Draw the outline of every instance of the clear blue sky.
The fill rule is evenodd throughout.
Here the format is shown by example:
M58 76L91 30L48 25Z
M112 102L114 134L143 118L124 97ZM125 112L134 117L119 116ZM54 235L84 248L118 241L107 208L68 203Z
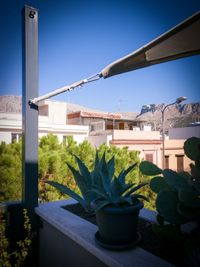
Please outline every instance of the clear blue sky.
M16 0L1 0L0 17L0 32L1 36L0 49L0 95L21 95L21 10L24 4L30 5L39 9L39 95L43 94L91 75L98 72L108 64L121 57L139 48L199 10L200 10L200 0L131 0L103 0L99 1L91 0L65 0L34 0L30 1ZM168 103L183 95L188 97L187 103L200 102L200 55L191 57L154 66L100 80L71 92L65 93L55 98L60 100L67 101L110 112L119 111L140 111L142 104L161 103Z

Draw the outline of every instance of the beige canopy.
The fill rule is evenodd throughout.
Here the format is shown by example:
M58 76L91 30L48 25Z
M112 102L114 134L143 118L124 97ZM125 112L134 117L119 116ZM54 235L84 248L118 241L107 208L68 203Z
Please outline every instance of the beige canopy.
M122 73L145 67L152 65L188 56L194 55L200 53L200 12L198 12L173 28L149 43L139 49L128 55L115 61L107 66L101 71L101 75L105 78Z
M102 77L107 78L111 76L126 72L156 64L180 58L197 54L200 54L200 11L181 23L151 42L147 44L141 48L130 54L122 58L121 58L105 67L102 71L86 79L81 80L70 85L62 87L42 96L29 100L29 106L34 105L38 102L56 95L60 94L64 92L73 90L77 87L82 86L87 83L95 81Z

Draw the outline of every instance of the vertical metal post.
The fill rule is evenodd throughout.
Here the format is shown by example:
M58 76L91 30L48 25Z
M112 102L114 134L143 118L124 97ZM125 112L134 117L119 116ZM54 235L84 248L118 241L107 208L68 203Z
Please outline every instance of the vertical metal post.
M164 115L165 107L162 111L161 109L162 115L162 169L166 168L165 167L165 131L164 127L165 129L164 124Z
M27 6L25 6L22 12L22 31L23 35L22 46L23 63L22 78L23 82L22 89L22 117L23 147L22 161L23 183L23 203L28 210L30 215L33 228L36 224L36 217L34 212L34 208L38 205L38 112L37 108L30 107L28 103L29 100L38 96L38 11L34 8Z

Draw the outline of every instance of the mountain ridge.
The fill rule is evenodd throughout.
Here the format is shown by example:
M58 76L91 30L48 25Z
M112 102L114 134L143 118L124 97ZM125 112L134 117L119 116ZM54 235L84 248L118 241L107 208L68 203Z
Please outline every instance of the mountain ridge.
M191 123L200 122L200 103L192 103L180 105L173 105L166 108L165 113L165 125L166 129L177 127L183 127L187 126ZM152 130L161 130L162 127L161 122L161 110L165 104L153 104L142 106L141 111L139 114L136 112L120 112L125 120L126 119L135 120L139 122L146 122L152 125ZM7 95L3 95L5 96L0 96L0 112L9 113L21 113L22 109L22 100L21 96ZM76 104L66 102L67 106L67 113L78 111L84 111L103 112L98 110L89 108Z

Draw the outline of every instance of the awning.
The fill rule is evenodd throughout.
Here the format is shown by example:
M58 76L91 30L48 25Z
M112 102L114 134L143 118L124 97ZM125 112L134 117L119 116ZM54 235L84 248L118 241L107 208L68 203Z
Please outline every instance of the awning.
M101 75L105 78L122 73L132 71L141 68L164 62L172 60L193 55L200 53L200 12L198 12L173 28L149 43L139 49L128 55L119 59L105 67L101 72Z

